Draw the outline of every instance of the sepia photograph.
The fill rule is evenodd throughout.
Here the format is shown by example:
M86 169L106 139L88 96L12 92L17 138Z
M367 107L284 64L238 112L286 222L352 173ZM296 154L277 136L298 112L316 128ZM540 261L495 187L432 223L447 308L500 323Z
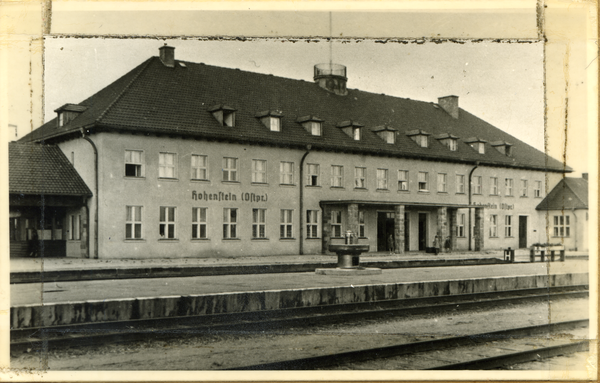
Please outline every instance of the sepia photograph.
M42 92L39 125L25 113L7 124L8 191L7 264L10 268L10 370L34 373L87 371L192 372L320 371L324 373L386 371L393 380L403 380L400 371L444 371L544 372L586 375L595 364L596 228L596 167L588 165L588 148L574 147L579 156L566 155L570 125L568 97L558 124L548 111L547 42L543 36L515 39L420 37L345 37L333 31L345 19L334 12L321 12L322 37L185 36L153 37L43 35ZM580 127L573 136L584 144L595 137ZM559 141L549 128L552 123L565 131Z

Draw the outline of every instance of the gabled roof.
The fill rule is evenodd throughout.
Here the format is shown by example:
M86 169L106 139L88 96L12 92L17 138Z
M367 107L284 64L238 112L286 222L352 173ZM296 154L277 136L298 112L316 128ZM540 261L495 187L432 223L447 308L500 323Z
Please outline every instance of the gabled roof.
M24 143L10 142L9 147L9 193L13 194L48 195L81 196L91 196L92 193L75 169L58 147L53 145L44 145L32 143Z
M561 210L584 209L588 209L588 180L581 178L574 178L566 177L561 180L548 194L536 208L538 210Z
M150 134L166 134L235 142L298 148L305 148L308 144L315 150L351 152L400 157L465 162L479 161L482 165L518 167L562 172L571 170L558 161L462 109L456 120L436 104L349 89L346 96L337 95L319 87L317 83L189 62L171 67L164 66L158 57L152 57L79 105L87 107L81 114L60 128L53 119L24 137L23 141L48 141L68 139L65 135L75 135L83 127L91 133L101 130L116 130ZM401 132L423 130L434 135L448 133L461 137L481 137L489 142L500 141L515 143L511 157L490 149L484 155L474 152L468 144L459 140L457 151L451 151L435 139L426 149L417 145L407 135L400 135L394 144L386 144L370 128L387 125ZM270 131L254 116L264 110L277 110L283 113L280 132ZM235 127L223 127L209 111L215 105L225 105L236 110ZM317 116L324 120L322 136L313 136L302 127L297 118L309 115ZM358 121L367 128L360 140L354 140L335 126L341 121Z

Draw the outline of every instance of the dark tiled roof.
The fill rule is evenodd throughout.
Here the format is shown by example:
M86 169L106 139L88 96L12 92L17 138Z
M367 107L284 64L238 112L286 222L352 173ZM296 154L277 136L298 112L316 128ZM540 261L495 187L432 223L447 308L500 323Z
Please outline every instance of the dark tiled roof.
M24 141L48 140L87 127L92 134L95 129L118 129L137 132L192 136L217 140L285 146L304 147L310 144L314 150L331 150L403 157L419 157L437 160L480 162L487 165L511 166L559 171L571 171L563 164L462 109L457 120L453 118L436 104L349 89L346 96L335 95L310 82L188 62L185 66L165 67L157 57L152 57L107 87L79 104L88 108L65 126L57 128L55 120L50 121L23 138ZM452 151L436 140L431 140L429 148L422 148L405 134L417 129L436 135L449 133L459 137L479 137L489 141L507 141L513 144L513 154L509 158L486 143L486 154L480 154L461 139L457 151ZM225 105L236 110L236 127L222 127L208 110L215 105ZM272 132L261 123L255 114L267 110L282 111L282 132ZM297 119L308 114L324 119L322 136L311 136ZM335 126L344 121L352 121L365 126L361 140L355 141ZM388 144L370 129L384 125L399 130L395 144Z
M22 194L36 194L79 196L89 196L93 194L60 149L56 146L31 143L22 143L10 142L9 147L9 193Z
M572 178L568 177L562 179L551 191L536 208L538 210L560 210L583 209L588 209L588 181L583 178Z

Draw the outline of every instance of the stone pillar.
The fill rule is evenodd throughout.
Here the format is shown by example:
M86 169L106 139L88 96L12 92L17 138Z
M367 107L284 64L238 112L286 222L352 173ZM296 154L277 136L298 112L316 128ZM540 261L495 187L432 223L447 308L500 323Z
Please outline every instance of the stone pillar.
M439 245L442 253L445 251L445 241L448 236L448 219L447 215L448 211L447 207L439 207L437 211L437 233L439 241Z
M405 244L405 229L404 225L405 225L404 219L405 211L405 205L395 205L394 210L395 214L394 225L395 249L397 254L404 254Z
M484 248L484 209L480 207L475 207L475 214L474 237L474 251L482 251Z
M456 251L457 249L458 226L458 210L456 209L448 209L448 217L450 224L450 251Z
M332 209L329 205L325 205L322 209L322 251L321 249L322 254L333 254L328 251L328 246L331 240L331 213Z
M347 230L351 230L358 238L359 228L359 219L358 214L359 216L358 204L349 204L347 207ZM344 235L344 233L341 234Z

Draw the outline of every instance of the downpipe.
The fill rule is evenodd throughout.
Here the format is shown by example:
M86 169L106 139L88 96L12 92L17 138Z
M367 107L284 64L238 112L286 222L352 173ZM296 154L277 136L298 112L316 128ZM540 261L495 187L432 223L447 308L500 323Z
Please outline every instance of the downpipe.
M306 151L302 157L300 162L300 166L299 175L300 179L299 186L300 184L299 197L299 255L304 255L303 245L304 239L304 219L303 221L304 213L303 194L304 188L304 162L307 156L310 153L312 146L307 144Z
M472 201L472 176L474 172L478 167L480 163L477 161L474 166L471 170L469 174L468 185L468 206L469 204L468 212L469 218L468 223L469 227L468 234L469 232L468 239L468 250L472 252L472 207L471 209Z
M95 183L95 194L96 202L95 206L94 229L94 242L95 246L94 251L94 259L98 259L98 253L99 233L98 224L99 202L99 186L98 182L99 178L98 171L98 153L97 148L95 144L85 133L85 128L80 129L82 136L82 138L91 144L94 152ZM88 216L88 233L89 231L89 214ZM89 241L89 234L88 239ZM89 246L88 251L89 253Z

